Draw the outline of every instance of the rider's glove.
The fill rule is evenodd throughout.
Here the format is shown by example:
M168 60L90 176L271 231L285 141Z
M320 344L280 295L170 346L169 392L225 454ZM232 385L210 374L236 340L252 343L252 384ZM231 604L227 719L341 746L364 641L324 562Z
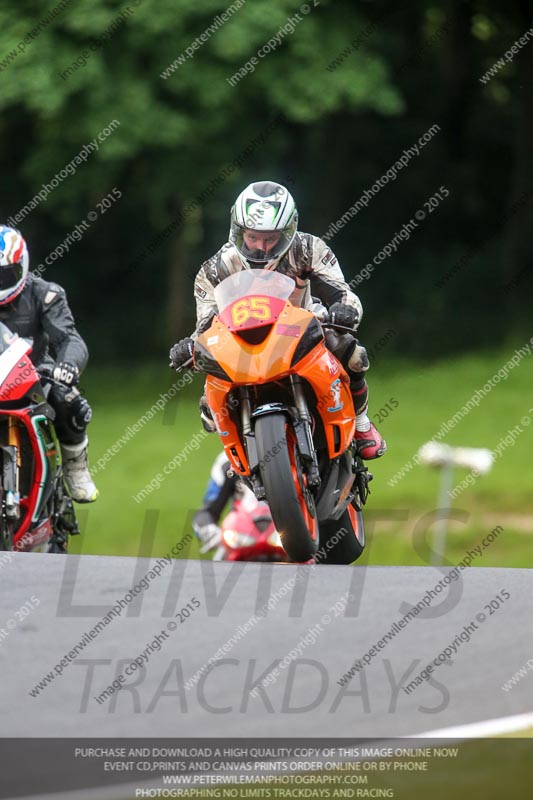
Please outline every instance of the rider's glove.
M181 369L185 363L193 357L194 341L189 337L188 337L181 340L170 349L169 355L170 361L169 366L174 369L177 370Z
M309 311L311 311L318 320L320 322L327 322L329 319L329 313L326 307L322 303L318 302L313 302L309 307Z
M202 554L219 546L222 540L222 535L220 527L214 523L209 523L195 528L196 533L202 544L200 551Z
M356 330L359 320L359 312L351 306L341 303L333 303L329 309L329 314L331 323L337 325Z
M74 386L78 384L80 373L79 368L76 366L66 362L60 362L53 368L52 376L56 381L66 386Z

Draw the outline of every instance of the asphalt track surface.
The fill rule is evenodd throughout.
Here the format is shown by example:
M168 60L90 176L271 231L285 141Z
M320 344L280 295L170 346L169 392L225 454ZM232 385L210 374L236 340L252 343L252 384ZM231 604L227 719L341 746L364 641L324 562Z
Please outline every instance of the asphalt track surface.
M437 596L427 613L412 620L343 688L336 681L386 633L446 572L445 568L304 566L215 563L174 559L118 617L114 619L34 698L29 692L144 574L148 573L156 560L115 557L12 554L10 562L0 565L0 588L2 600L0 709L1 737L386 737L405 736L533 710L530 673L507 693L500 687L533 656L531 613L533 574L530 570L468 569ZM433 676L407 695L400 686L409 682L480 614L486 614L468 642L462 642L452 660L435 669ZM123 688L99 704L95 699L163 631L168 634L142 670L127 678ZM226 643L223 659L187 692L183 685ZM293 654L271 684L252 697L253 681L275 668L293 649ZM275 606L245 633L237 633L269 599L278 597ZM19 623L20 610L33 595L40 603ZM502 591L510 595L492 614L486 606ZM195 601L201 605L180 623L176 613Z

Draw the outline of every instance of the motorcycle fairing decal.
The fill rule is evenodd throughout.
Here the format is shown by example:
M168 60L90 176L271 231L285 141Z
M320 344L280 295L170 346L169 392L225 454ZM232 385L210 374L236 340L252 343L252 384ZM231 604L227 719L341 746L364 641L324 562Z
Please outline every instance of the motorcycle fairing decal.
M331 385L331 394L334 405L332 407L328 407L328 412L331 413L338 411L342 409L344 404L341 398L341 381L338 377Z
M339 363L335 357L329 352L329 356L328 369L329 372L332 376L338 374L339 370Z
M0 386L4 383L9 374L18 363L31 349L31 345L25 340L19 337L0 357Z
M34 507L34 512L32 516L32 522L36 521L39 517L41 512L41 502L44 490L48 479L49 469L48 458L46 452L46 448L39 425L40 422L47 422L46 417L42 415L36 415L31 418L32 426L34 430L39 452L41 463L40 477L36 477L38 481L38 492Z
M286 301L280 298L257 295L248 295L230 304L220 313L219 318L224 325L231 331L241 330L260 327L275 322L279 317L286 305Z
M294 337L298 338L301 333L301 327L297 325L289 325L280 323L276 327L276 333L282 335Z

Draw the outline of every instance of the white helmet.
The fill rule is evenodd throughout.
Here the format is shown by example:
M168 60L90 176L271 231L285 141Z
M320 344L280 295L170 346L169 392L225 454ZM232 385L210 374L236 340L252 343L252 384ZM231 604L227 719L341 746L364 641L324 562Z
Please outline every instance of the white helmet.
M278 183L269 181L261 181L250 184L238 197L231 211L231 223L229 239L244 259L253 265L270 269L275 268L291 246L296 235L298 220L298 215L293 198L286 188ZM281 234L279 241L269 251L248 249L244 241L244 234L247 229L264 232L277 232Z
M22 291L28 274L29 264L29 256L25 240L18 230L5 225L0 225L0 306L9 303Z

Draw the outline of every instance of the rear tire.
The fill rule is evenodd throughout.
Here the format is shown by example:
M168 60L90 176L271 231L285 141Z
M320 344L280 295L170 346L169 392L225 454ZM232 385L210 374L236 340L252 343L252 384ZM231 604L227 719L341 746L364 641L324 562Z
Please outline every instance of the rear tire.
M299 452L294 433L284 414L274 413L257 418L255 426L255 437L262 481L275 525L280 535L283 546L289 558L296 562L305 562L312 558L319 548L319 529L314 500L307 487L306 478L302 471Z
M0 488L0 516L1 514L0 523L0 551L12 551L13 547L14 533L16 526L15 522L6 519L1 507L3 495L3 492Z
M320 528L320 534L322 546L321 550L325 555L319 559L319 563L349 565L359 558L363 551L366 543L365 536L363 516L361 511L357 511L351 504L338 520L321 523Z

